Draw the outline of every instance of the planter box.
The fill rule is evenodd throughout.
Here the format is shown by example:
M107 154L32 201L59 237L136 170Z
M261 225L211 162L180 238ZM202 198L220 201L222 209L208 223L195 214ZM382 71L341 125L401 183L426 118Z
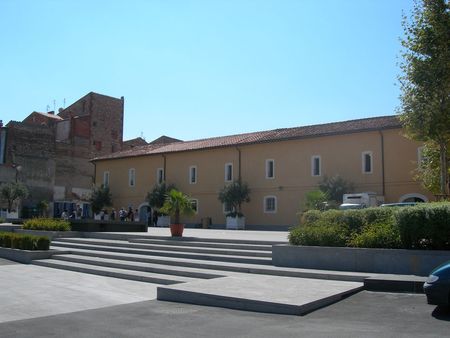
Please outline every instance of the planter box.
M72 230L76 232L148 232L148 227L147 223L139 222L133 222L129 221L125 222L119 221L108 221L88 220L83 219L79 220L69 220Z
M245 229L245 217L226 217L226 229Z
M362 272L392 274L398 274L427 276L434 268L443 263L450 260L450 251L415 250L395 249L379 249L332 247L296 246L286 245L274 245L272 251L272 263L276 266L328 270Z
M170 223L170 216L159 216L157 222L157 226L160 227L169 227Z
M7 248L0 247L0 257L10 260L22 263L29 264L32 260L45 259L51 258L52 255L56 253L61 253L61 251L51 250L42 251L40 250L31 251L27 250L23 250Z
M50 238L51 239L55 238L72 237L82 237L82 234L78 232L74 231L51 231L37 230L19 229L15 229L14 232L16 233L33 235L40 236L46 236Z

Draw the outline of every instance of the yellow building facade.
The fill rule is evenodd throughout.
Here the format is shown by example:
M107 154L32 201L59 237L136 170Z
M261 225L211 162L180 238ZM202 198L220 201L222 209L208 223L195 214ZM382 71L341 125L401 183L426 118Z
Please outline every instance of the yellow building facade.
M337 175L354 184L355 192L374 192L383 198L385 203L408 201L412 199L428 201L434 198L413 179L418 165L421 144L406 138L396 116L381 117L294 128L282 129L199 140L157 145L152 144L94 159L96 170L95 181L97 185L106 184L110 187L115 209L132 207L136 209L146 208L146 195L154 186L162 181L172 184L195 200L197 207L197 214L181 221L188 223L200 223L202 218L210 216L213 224L225 224L225 208L218 199L218 193L225 185L240 178L249 185L251 202L242 205L248 226L279 226L294 225L298 223L298 213L304 203L306 192L316 189L325 176L331 177Z

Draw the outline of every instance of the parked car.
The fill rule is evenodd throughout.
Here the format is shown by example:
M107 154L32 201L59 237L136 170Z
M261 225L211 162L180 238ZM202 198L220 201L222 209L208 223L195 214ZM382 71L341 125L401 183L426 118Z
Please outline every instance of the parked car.
M450 260L442 265L433 270L424 284L423 288L426 295L428 304L446 306L450 306Z
M418 205L417 204L416 202L402 202L400 203L393 203L381 204L380 207L406 207Z

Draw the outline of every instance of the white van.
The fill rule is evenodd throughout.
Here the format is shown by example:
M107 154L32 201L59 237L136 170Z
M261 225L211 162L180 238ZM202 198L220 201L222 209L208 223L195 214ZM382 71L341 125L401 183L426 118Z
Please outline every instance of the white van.
M340 209L358 209L368 207L375 207L379 205L380 200L383 200L383 198L378 197L375 192L364 192L360 193L344 194L343 197L343 203L340 207ZM354 207L348 207L352 205Z

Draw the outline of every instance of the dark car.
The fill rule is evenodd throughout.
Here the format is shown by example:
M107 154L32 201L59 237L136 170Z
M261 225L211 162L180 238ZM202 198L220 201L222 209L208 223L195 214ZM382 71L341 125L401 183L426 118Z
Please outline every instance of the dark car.
M423 288L426 295L428 304L446 306L450 306L450 260L442 265L433 270L424 284Z

